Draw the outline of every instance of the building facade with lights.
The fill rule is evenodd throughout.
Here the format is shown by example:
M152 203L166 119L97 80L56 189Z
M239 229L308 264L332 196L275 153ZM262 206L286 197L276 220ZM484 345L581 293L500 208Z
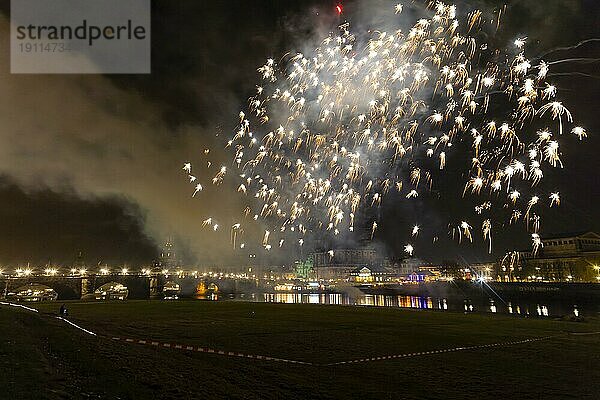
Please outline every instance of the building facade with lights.
M600 282L600 236L594 232L585 232L576 234L567 234L555 237L542 238L542 246L536 256L529 252L520 252L516 268L511 268L503 264L499 273L503 280L551 281L570 282Z
M338 249L325 252L318 252L313 254L313 258L314 262L313 266L314 272L318 279L349 279L353 271L358 268L365 267L373 268L381 266L381 262L375 249L368 248L361 249Z
M365 266L354 269L350 274L350 280L357 283L368 283L387 282L392 280L397 277L396 273L392 270L382 267L372 267Z

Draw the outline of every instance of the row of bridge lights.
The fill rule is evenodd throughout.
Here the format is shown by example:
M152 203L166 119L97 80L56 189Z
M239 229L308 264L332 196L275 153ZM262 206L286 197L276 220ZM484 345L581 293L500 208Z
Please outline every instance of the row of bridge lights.
M219 273L209 272L200 273L197 271L188 272L181 270L177 270L172 274L182 277L186 275L190 275L196 278L199 276L219 278L257 279L256 275L250 275L246 273ZM28 277L34 274L34 270L30 268L19 268L15 270L15 275L18 277ZM88 270L85 268L71 268L69 272L69 276L84 276L88 275ZM59 268L47 268L43 270L43 276L56 276L60 274ZM152 275L152 270L148 268L142 268L139 275L146 276ZM99 270L99 275L107 276L111 274L111 270L105 267ZM123 275L132 275L128 268L123 268L114 274ZM163 269L160 273L166 277L167 277L172 273L167 269ZM0 276L5 275L10 275L0 269ZM264 275L265 280L269 278L268 275ZM275 279L274 275L269 277Z
M18 277L25 277L30 276L35 272L29 268L17 268L15 271L15 275ZM69 270L71 276L84 276L88 274L88 270L84 268L80 269L73 268ZM47 268L43 270L45 276L56 276L59 274L59 270L55 268ZM108 268L101 268L99 271L100 275L107 275L112 274ZM122 268L117 274L124 275L129 275L129 270L126 268ZM150 275L152 270L148 269L142 269L141 272L142 275ZM8 274L2 269L0 269L0 276Z
M35 272L29 268L19 268L14 271L17 277L25 277L30 276ZM88 270L84 268L79 269L73 268L70 271L70 276L84 276L88 274ZM55 276L59 275L59 270L55 268L48 268L44 269L44 276ZM102 268L98 271L100 275L110 275L111 273L110 269L106 268ZM152 270L144 267L141 271L141 275L149 276L152 274ZM123 268L116 273L122 275L130 275L130 272L128 268ZM161 274L168 277L171 272L167 269L162 269ZM181 270L176 271L176 275L181 276L185 275L186 271ZM194 271L191 275L198 276L198 271ZM6 274L1 268L0 270L0 275ZM201 275L206 276L206 272ZM207 275L213 275L211 272ZM229 274L225 274L227 277Z

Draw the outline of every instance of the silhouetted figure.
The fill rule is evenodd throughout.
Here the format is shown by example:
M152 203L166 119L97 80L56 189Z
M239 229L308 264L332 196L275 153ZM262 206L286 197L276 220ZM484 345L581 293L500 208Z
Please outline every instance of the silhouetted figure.
M66 317L68 314L68 312L65 304L62 304L60 308L59 313L61 316Z

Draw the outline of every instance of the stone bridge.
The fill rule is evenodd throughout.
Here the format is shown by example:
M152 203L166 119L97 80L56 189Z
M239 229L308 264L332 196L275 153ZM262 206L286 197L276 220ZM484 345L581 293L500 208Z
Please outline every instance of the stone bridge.
M100 275L78 276L41 276L15 277L0 277L0 297L22 286L30 284L42 284L54 289L58 294L58 300L71 300L83 298L87 295L92 295L96 289L105 284L111 282L121 283L129 289L128 299L140 299L161 298L165 284L171 282L178 284L180 288L180 296L189 298L208 295L212 293L234 293L256 291L259 285L253 280L239 280L227 278L216 278L187 276L183 277L158 275L147 276L141 275Z

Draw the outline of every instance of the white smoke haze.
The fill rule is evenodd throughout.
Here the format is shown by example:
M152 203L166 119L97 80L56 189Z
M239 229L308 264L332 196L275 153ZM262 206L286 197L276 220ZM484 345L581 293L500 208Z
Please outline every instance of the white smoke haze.
M227 247L227 242L203 238L200 226L202 202L213 202L224 213L233 206L234 198L221 196L216 202L209 197L200 202L191 198L186 179L178 173L184 160L206 146L206 138L212 134L202 127L189 126L174 132L165 126L159 117L160 111L141 96L117 88L104 76L50 75L10 75L9 58L1 58L0 63L0 86L2 90L0 102L0 170L27 190L34 191L47 188L57 192L75 192L82 198L100 198L121 197L140 206L146 217L147 232L159 246L171 235L184 241L195 255L205 263L222 261L219 256ZM0 36L8 37L9 22L4 17L0 22ZM0 50L4 54L10 54L5 39Z
M361 208L371 208L378 215L382 198L392 189L409 199L436 188L436 179L450 181L440 193L441 203L455 204L453 212L447 212L447 226L429 233L433 241L448 233L458 244L474 242L472 231L480 231L492 254L492 224L498 223L498 228L523 221L532 237L538 237L540 222L537 208L530 213L539 200L536 191L547 198L547 188L538 184L543 176L541 168L562 166L556 141L548 142L550 134L539 139L537 131L543 123L563 131L562 113L566 113L565 123L573 123L571 115L561 103L553 101L556 89L546 82L547 64L530 64L522 50L524 43L510 41L498 48L488 40L498 28L499 9L489 15L472 10L458 12L455 7L438 2L429 14L430 19L419 19L409 31L397 32L398 23L388 24L378 20L378 10L373 17L378 27L395 26L389 31L369 29L364 33L351 27L329 37L314 50L311 44L301 53L290 52L279 58L269 59L260 69L263 81L240 117L239 125L230 141L230 156L239 166L231 175L243 174L237 182L254 204L247 214L274 224L264 232L263 246L269 251L275 235L288 241L291 230L292 244L316 232L338 235L338 229L353 232ZM458 163L453 174L441 176L447 161ZM380 219L372 223L370 238L374 238ZM552 108L552 121L538 122ZM530 199L528 206L517 202L521 195ZM409 243L403 249L412 256L413 246ZM503 194L503 190L510 194L510 203ZM224 169L214 177L221 180ZM511 93L525 93L517 99ZM497 214L503 214L503 220L497 221ZM396 233L404 227L394 226ZM207 226L215 222L207 218Z

